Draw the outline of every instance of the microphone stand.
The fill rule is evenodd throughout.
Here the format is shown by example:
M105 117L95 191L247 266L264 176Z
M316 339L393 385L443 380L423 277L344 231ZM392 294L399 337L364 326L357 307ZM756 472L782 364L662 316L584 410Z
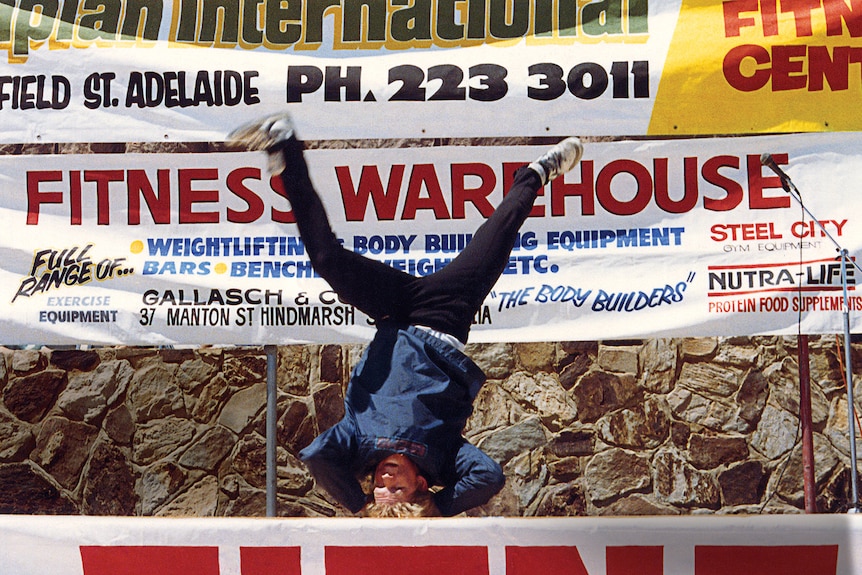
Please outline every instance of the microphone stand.
M852 505L848 513L861 513L858 492L855 416L855 409L851 359L849 299L848 294L848 264L862 272L862 268L850 258L848 250L839 244L823 225L809 210L804 204L800 193L788 176L779 170L779 176L783 188L799 205L806 214L816 223L824 237L828 238L839 252L841 260L841 274L843 301L842 312L843 316L845 377L847 386L848 418L851 481Z

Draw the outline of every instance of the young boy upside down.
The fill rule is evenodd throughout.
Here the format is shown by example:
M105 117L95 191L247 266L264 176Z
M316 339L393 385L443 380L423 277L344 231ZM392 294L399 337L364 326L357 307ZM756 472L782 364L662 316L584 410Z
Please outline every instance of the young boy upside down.
M301 238L314 269L346 301L376 321L377 332L353 371L344 400L345 414L341 421L321 434L299 454L318 484L351 512L374 516L452 516L487 502L505 483L500 465L462 437L463 429L486 375L463 352L473 318L507 264L517 233L531 211L540 187L576 166L584 150L578 138L566 138L532 163L516 172L513 184L493 214L478 229L465 249L443 269L424 277L416 277L343 248L332 231L322 203L311 182L300 141L287 114L279 114L237 129L228 138L233 144L267 152L273 174L279 174L292 207ZM373 494L364 493L358 479L373 472Z

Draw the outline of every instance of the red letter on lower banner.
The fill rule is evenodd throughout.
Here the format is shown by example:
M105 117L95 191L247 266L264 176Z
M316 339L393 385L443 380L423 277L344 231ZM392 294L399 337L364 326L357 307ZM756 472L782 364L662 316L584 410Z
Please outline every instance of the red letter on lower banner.
M470 575L489 575L487 547L459 546L386 547L334 547L326 546L325 551L325 561L326 575L378 575L382 573L389 575L442 575L449 574Z
M783 575L836 575L838 550L838 545L826 545L822 546L695 546L695 575L738 575L779 573Z
M126 575L219 575L218 547L158 546L81 546L80 550L84 575L115 575L119 573Z
M589 575L583 563L576 547L572 546L520 547L506 546L506 575L535 575L540 573L544 575Z
M606 547L606 575L627 575L635 573L642 575L663 575L664 571L662 546L623 546L619 547Z
M240 547L241 575L301 575L301 547Z

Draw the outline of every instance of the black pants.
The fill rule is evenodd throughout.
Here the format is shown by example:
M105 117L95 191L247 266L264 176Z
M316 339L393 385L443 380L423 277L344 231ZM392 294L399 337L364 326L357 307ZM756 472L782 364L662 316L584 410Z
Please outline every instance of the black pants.
M513 185L493 214L478 229L464 250L441 270L424 277L416 277L343 248L332 231L323 206L309 178L301 142L291 138L282 150L286 166L281 178L291 204L303 243L315 271L329 283L342 299L378 322L391 321L409 325L422 325L454 336L466 343L473 317L505 268L519 229L528 216L541 186L540 176L530 169L523 168L516 172Z

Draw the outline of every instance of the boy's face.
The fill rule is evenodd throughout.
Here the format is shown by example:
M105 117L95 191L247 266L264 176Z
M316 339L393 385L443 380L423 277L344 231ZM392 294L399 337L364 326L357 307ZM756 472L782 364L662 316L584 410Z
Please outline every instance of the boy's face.
M406 456L399 454L393 454L381 461L376 467L374 477L374 498L376 504L392 504L402 502L412 502L417 493L427 491L428 487L427 482L421 475L416 465Z

